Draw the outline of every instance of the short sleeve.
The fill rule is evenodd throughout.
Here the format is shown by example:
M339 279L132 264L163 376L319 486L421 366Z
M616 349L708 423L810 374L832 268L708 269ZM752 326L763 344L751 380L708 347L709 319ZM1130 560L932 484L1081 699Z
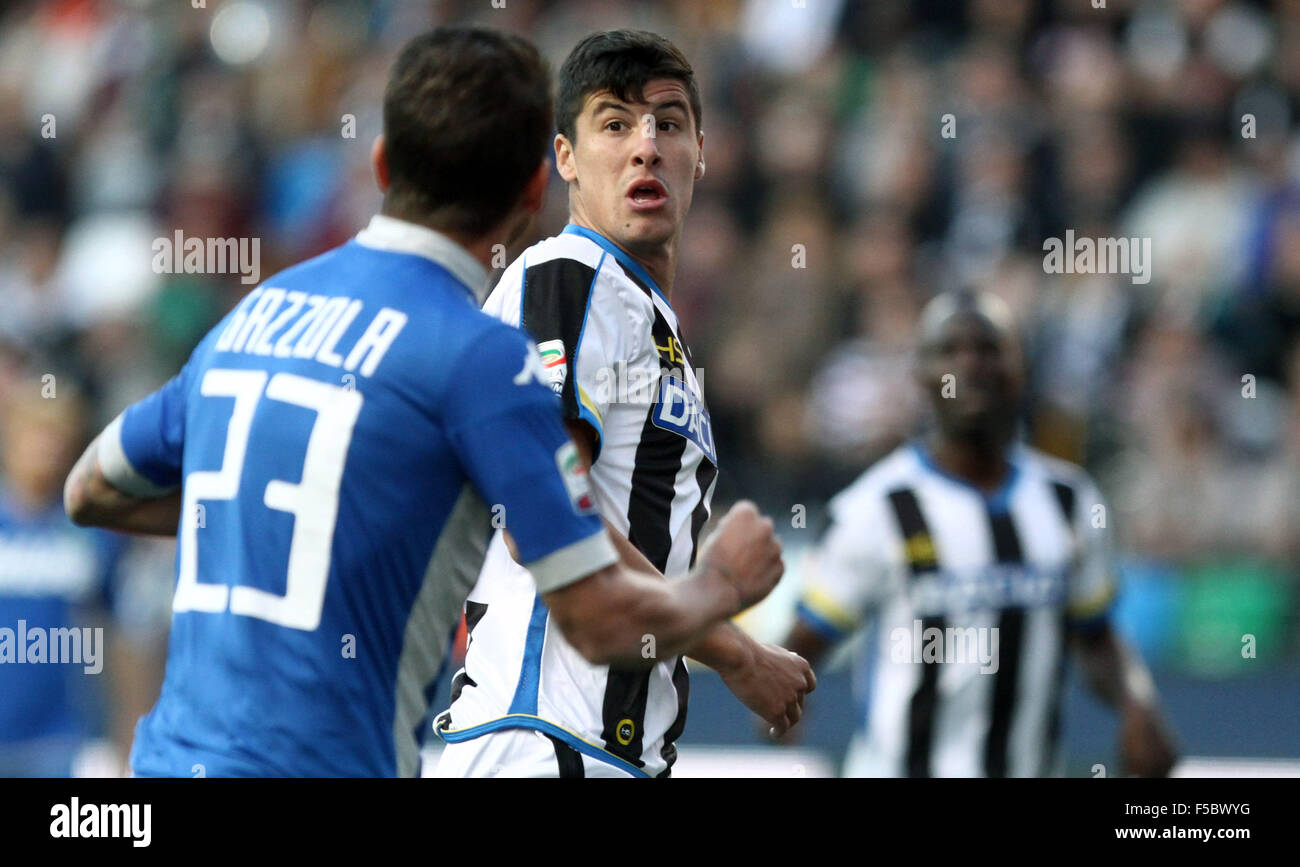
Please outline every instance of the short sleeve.
M524 334L504 325L496 325L471 342L454 364L440 400L445 430L466 474L488 505L505 520L504 527L514 540L520 561L532 574L540 591L549 592L616 562L618 558L598 516L577 450L564 428L553 395L544 383L545 373L535 348Z
M1078 567L1072 576L1068 593L1067 614L1072 626L1083 631L1099 628L1107 621L1118 591L1117 572L1114 537L1107 506L1099 490L1090 480L1085 480L1077 489L1076 502L1073 508L1073 525L1080 547Z
M192 359L182 371L153 393L124 410L101 436L98 454L101 470L110 483L126 493L146 497L158 496L180 486L182 475L186 412L191 368L194 363Z
M520 319L522 327L535 340L549 386L560 396L564 419L586 421L596 433L595 455L603 444L603 422L613 396L609 384L617 362L626 358L625 337L627 314L615 291L599 278L603 255L595 268L574 259L558 258L526 266L521 283Z
M831 503L832 522L812 557L798 612L801 620L832 642L853 632L888 592L891 573L886 555L889 544L883 509L868 498L855 497L848 499L839 498Z

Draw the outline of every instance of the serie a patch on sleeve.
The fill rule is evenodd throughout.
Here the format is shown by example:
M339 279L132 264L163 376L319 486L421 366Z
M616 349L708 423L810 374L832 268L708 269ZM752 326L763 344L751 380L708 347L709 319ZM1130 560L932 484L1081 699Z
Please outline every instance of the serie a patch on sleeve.
M555 339L542 342L537 345L546 377L546 381L557 395L561 393L568 374L568 362L563 341L559 339Z
M595 514L595 506L591 494L587 470L580 459L576 446L572 441L567 441L556 450L555 457L556 463L570 499L576 512L581 515Z

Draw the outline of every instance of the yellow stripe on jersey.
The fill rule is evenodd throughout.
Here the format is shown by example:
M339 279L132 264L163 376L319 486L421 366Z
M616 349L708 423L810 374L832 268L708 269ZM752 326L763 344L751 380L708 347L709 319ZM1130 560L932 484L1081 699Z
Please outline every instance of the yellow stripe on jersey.
M815 587L811 587L806 590L801 602L814 613L822 617L835 626L847 632L855 629L858 624L859 617L845 608L836 600L825 591Z
M601 414L595 403L591 399L585 390L581 385L577 385L577 391L580 402L591 411L599 423L603 424L603 419Z
M904 544L905 557L909 564L927 564L935 562L936 558L935 548L929 532L919 532L907 538Z
M575 383L578 398L581 404L589 410L595 418L599 426L603 428L603 417L596 405L591 399L583 387Z

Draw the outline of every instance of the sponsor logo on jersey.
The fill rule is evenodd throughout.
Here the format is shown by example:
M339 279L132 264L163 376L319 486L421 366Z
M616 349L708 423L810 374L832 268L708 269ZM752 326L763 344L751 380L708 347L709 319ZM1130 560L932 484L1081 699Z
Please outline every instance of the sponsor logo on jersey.
M591 496L587 470L582 464L576 447L571 440L562 444L555 454L557 467L576 512L583 515L595 513L595 506Z
M713 464L717 466L711 423L707 410L702 402L680 378L666 374L660 378L659 400L653 415L653 422L657 427L677 433L697 445Z
M655 347L660 357L668 362L670 366L682 366L686 361L686 357L684 348L680 341L673 335L669 335L667 343L662 345L656 342Z
M616 732L616 736L619 743L624 746L629 746L635 734L635 723L629 718L624 718L619 723Z
M911 582L909 593L917 616L948 615L986 609L1059 607L1066 602L1068 566L1043 567L1026 564L993 564L975 569L942 569L916 578Z
M568 366L563 340L555 339L542 342L537 346L545 373L546 381L556 394L561 394L567 376Z

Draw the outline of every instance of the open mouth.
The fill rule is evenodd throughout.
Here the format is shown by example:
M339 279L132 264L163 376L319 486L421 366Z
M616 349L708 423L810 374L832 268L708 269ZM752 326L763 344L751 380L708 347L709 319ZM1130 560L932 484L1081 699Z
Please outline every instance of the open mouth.
M634 181L628 188L626 195L634 209L641 210L651 209L660 207L666 202L668 197L666 189L662 183L656 179L651 178Z

